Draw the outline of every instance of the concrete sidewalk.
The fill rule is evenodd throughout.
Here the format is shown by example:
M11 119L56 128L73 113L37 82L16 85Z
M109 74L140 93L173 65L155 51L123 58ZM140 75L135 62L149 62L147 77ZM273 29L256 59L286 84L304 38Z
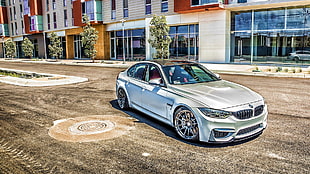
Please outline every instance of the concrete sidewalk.
M304 78L310 78L310 66L303 66L303 68L295 67L285 67L285 65L281 65L282 70L287 72L280 71L282 72L276 72L278 66L272 66L261 64L263 65L235 64L227 64L205 63L201 63L205 66L212 71L221 74L230 74L245 75L258 76L281 77ZM29 63L52 64L60 64L67 65L86 66L106 67L113 68L127 68L137 62L135 61L129 61L131 62L126 61L124 65L122 61L106 60L95 60L94 64L91 60L66 59L60 59L57 61L54 59L49 59L45 60L39 59L12 59L14 60L0 58L0 62L4 63L5 61L12 62L25 62ZM302 70L302 73L292 73L295 71L299 71ZM259 72L252 72L257 70L258 68Z

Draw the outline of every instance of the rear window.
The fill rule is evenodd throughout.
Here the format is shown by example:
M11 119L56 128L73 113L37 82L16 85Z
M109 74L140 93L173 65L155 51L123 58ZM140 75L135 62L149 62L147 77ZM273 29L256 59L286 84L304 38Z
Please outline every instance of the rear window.
M132 67L128 69L127 74L130 77L140 80L144 80L146 65L147 64L139 64L135 65Z

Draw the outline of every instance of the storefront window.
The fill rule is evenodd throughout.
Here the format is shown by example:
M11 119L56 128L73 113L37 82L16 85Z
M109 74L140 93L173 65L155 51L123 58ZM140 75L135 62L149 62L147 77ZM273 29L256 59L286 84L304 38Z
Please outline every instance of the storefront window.
M199 25L195 24L191 25L172 26L170 27L169 36L170 36L172 41L169 47L170 51L170 58L177 59L181 59L198 60L198 52L199 44L198 46L199 30Z
M110 32L111 42L110 40L111 46L111 58L114 59L119 59L119 60L123 59L123 49L125 49L125 56L126 60L145 60L145 29L136 29L134 30L125 30L124 35L122 30L118 31L114 31ZM124 43L124 47L123 44L123 42ZM124 42L123 41L124 38Z
M290 57L291 53L298 51L310 50L310 6L305 7L283 8L274 9L258 10L239 12L233 12L232 14L231 51L231 62L250 62L291 63L310 63L308 60L298 60ZM254 20L252 24L252 19Z

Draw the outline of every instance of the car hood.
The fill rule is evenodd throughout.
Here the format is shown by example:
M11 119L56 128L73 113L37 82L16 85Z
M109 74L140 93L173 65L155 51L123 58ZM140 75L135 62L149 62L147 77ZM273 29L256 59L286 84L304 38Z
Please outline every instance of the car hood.
M221 109L228 108L253 102L264 99L260 95L253 91L241 85L223 80L211 82L193 84L179 85L173 85L172 88L178 94L186 97L196 101L199 106L197 107L208 107L216 109Z

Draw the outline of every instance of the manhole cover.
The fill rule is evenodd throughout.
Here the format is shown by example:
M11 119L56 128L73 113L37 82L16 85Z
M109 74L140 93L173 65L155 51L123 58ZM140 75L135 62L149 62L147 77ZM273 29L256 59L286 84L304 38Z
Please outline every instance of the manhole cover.
M134 119L128 117L114 116L106 115L108 116L102 116L98 115L100 116L96 116L80 117L67 119L54 121L54 126L51 127L49 131L49 135L57 140L73 142L85 142L96 141L115 138L123 135L128 133L132 129L134 125Z
M91 121L87 121L79 122L70 127L69 126L69 131L73 134L79 135L83 135L96 134L106 132L112 130L114 127L114 123L108 120L103 120L105 121L99 120L89 120Z

